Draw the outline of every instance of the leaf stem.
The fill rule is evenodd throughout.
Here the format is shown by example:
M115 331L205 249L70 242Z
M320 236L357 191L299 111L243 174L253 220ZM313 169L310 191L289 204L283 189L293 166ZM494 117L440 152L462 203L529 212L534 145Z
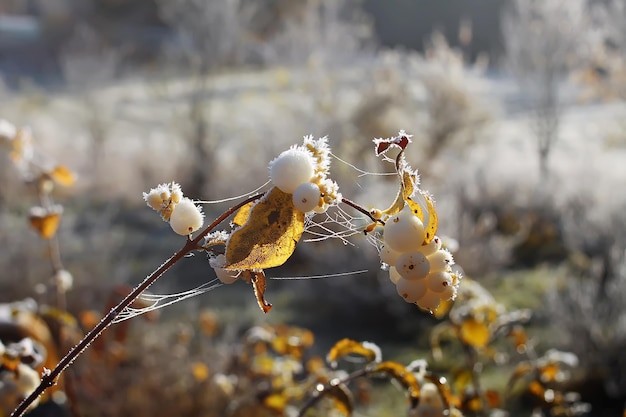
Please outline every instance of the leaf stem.
M131 304L149 287L170 268L189 253L198 248L198 243L212 230L243 206L260 198L264 194L257 194L237 204L226 211L216 219L193 239L188 239L183 247L149 275L122 300L105 315L99 323L82 338L59 362L53 370L44 370L40 384L29 396L25 398L13 412L10 417L21 417L27 410L46 389L56 384L57 378L65 370L88 348L93 341L101 335L104 330L108 328L122 311Z

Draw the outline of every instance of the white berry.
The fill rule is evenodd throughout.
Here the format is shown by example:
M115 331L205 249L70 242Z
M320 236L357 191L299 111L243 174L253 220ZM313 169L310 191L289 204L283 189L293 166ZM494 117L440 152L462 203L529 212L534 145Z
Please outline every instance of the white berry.
M430 265L431 272L448 271L450 266L454 264L453 258L451 253L444 249L440 249L428 257Z
M425 278L428 274L430 270L429 260L420 252L406 252L408 253L403 253L396 259L395 267L402 277L408 280L416 280Z
M398 252L390 248L389 245L384 245L381 247L380 254L380 260L388 265L393 266L396 264L396 261L400 255L400 252Z
M305 149L296 147L292 147L282 153L270 163L270 179L274 185L284 192L290 194L294 192L297 187L306 182L310 181L314 174L315 162L312 155Z
M318 185L310 182L306 182L301 184L294 190L293 195L293 202L296 209L300 211L305 213L313 210L318 206L321 195L320 189Z
M445 287L452 286L453 282L451 274L443 271L436 272L432 272L428 275L426 279L428 283L428 289L434 292L439 293L444 291Z
M170 226L177 234L185 236L201 228L203 224L204 216L200 208L195 205L189 198L183 198L180 203L176 204L170 218Z
M449 285L449 286L444 287L443 291L440 294L440 299L444 301L457 299L456 298L458 291L457 286L453 285Z
M390 267L388 273L389 271L389 279L395 284L397 284L398 280L403 277L401 277L401 276L395 268L396 267Z
M385 223L383 235L385 243L398 252L407 252L417 250L421 245L424 239L424 227L422 221L412 213L408 207L406 207L398 213L388 218Z
M420 246L417 250L421 252L427 257L433 254L438 250L441 249L442 243L441 239L437 236L435 236L428 244Z
M416 305L417 305L423 309L427 310L432 312L432 311L436 310L439 305L441 301L439 294L432 291L426 291L424 295L416 301Z
M426 283L425 280L413 280L411 281L404 278L400 278L396 283L396 289L399 295L407 302L411 303L415 303L419 299L424 296L427 291Z

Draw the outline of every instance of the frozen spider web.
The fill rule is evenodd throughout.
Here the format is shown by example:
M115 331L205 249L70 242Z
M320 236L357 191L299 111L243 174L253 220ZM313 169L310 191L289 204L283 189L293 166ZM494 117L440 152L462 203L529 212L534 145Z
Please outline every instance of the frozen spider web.
M144 307L135 307L127 306L113 321L113 323L118 323L135 317L143 314L163 308L186 299L194 297L216 289L224 284L216 278L215 279L189 290L172 294L153 294L149 292L142 293L136 300L143 303Z

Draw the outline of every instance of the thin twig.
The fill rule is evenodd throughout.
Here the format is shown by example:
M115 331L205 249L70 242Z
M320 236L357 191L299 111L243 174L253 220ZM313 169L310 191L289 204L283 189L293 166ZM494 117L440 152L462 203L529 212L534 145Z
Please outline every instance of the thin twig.
M243 206L260 198L264 194L257 194L237 204L226 211L216 219L193 239L188 239L183 247L158 268L149 275L119 303L105 315L99 323L84 336L82 340L71 349L58 363L53 370L44 370L40 384L29 396L24 399L11 415L11 417L21 417L35 400L48 388L56 384L57 378L65 370L79 357L102 332L112 324L116 317L172 266L192 251L197 249L199 241L216 227Z
M384 226L385 222L380 219L376 219L368 210L354 202L350 200L343 197L342 196L341 201L341 202L349 206L362 213L372 220L372 221L376 223L377 222Z

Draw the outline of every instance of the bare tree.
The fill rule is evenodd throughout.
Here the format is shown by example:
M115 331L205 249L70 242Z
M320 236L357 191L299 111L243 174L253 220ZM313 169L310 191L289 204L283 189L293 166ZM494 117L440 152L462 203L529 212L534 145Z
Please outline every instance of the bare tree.
M510 7L503 14L503 32L505 47L505 58L507 66L513 73L533 110L533 130L536 135L540 172L543 179L549 175L548 159L559 133L559 124L561 109L562 81L585 46L587 6L586 0L512 0Z

